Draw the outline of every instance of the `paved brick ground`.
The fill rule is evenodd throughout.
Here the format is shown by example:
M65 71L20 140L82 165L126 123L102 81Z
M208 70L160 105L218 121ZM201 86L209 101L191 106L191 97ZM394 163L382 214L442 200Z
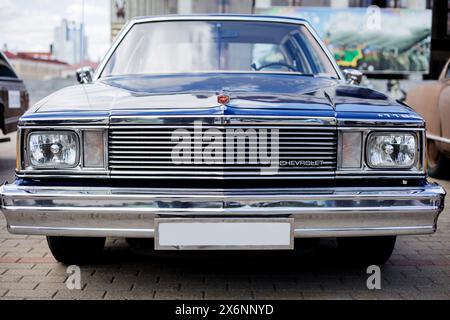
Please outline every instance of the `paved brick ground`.
M448 209L441 215L438 232L430 236L400 237L395 251L389 263L382 268L382 290L370 291L366 288L367 276L364 269L342 265L336 250L334 241L329 240L320 242L315 250L301 253L277 255L262 253L256 256L235 253L230 255L217 254L212 256L203 254L188 255L184 254L142 256L131 252L124 241L119 239L108 240L104 263L100 265L82 267L82 290L68 290L65 282L67 278L66 267L55 262L47 248L45 238L33 236L14 236L7 233L4 217L0 214L0 299L192 299L450 299L450 214ZM14 163L14 136L12 143L0 144L0 183L7 179L11 180ZM450 188L450 181L440 181L446 188Z

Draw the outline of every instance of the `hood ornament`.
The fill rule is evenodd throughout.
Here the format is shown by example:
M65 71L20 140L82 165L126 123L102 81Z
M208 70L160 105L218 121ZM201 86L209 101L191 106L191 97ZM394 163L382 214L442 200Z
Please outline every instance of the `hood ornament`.
M224 94L220 94L217 99L218 99L218 103L222 105L226 105L230 102L230 98L229 96Z

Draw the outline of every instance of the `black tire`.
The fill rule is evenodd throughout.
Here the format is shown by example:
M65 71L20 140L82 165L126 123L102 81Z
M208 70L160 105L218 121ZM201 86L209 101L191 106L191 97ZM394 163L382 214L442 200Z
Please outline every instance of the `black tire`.
M382 236L378 237L366 237L344 238L337 238L338 248L346 259L346 261L352 264L377 265L383 265L388 261L394 249L396 241L396 236Z
M97 262L101 259L101 255L103 251L106 238L92 238L70 237L63 237L47 236L47 242L51 252L56 260L64 264L71 265L78 265L89 264Z
M427 152L428 172L431 177L436 178L442 178L448 176L449 172L450 161L438 148L435 141L428 139L427 142Z

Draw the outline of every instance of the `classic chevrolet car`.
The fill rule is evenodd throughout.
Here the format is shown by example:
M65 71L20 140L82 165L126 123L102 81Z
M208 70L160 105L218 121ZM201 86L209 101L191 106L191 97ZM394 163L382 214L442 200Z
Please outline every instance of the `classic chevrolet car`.
M16 131L20 116L28 109L28 104L29 98L28 93L22 80L18 76L5 56L1 51L0 53L0 128L3 133L6 134Z
M447 176L450 172L450 100L450 58L442 70L438 81L430 81L419 85L408 92L406 102L427 121L427 157L428 171L430 176L438 178Z
M342 74L332 57L307 21L293 18L235 15L208 15L204 16L170 16L133 19L122 31L96 72L85 68L78 72L79 85L61 90L39 102L20 119L16 181L1 188L2 208L11 234L46 235L49 246L56 259L64 263L83 263L99 257L107 236L134 239L154 239L154 250L293 250L296 238L337 238L338 247L346 257L370 263L382 264L390 258L398 235L430 234L436 231L438 214L443 210L445 192L439 185L427 182L425 166L425 128L423 119L409 107L379 92L358 86L361 76L357 71L347 70Z

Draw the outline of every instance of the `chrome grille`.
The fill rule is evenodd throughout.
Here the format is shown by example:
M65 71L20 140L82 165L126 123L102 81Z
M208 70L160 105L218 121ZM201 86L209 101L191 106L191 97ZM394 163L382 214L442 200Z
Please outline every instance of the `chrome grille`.
M275 179L320 178L333 177L336 169L337 159L337 135L335 127L276 126L265 126L261 125L245 126L203 126L203 132L211 128L219 129L223 133L228 129L279 129L279 161L292 161L296 163L281 165L276 175L261 175L262 164L249 164L247 156L245 164L231 164L209 165L204 163L176 165L172 162L171 153L173 148L178 142L171 141L173 131L180 128L186 129L193 134L193 127L189 125L172 126L152 126L112 126L109 131L109 166L112 178L142 179L147 178L153 179L157 178L192 179ZM315 166L298 165L298 161L315 161ZM248 155L248 143L246 143L246 155ZM196 155L193 148L192 155Z

